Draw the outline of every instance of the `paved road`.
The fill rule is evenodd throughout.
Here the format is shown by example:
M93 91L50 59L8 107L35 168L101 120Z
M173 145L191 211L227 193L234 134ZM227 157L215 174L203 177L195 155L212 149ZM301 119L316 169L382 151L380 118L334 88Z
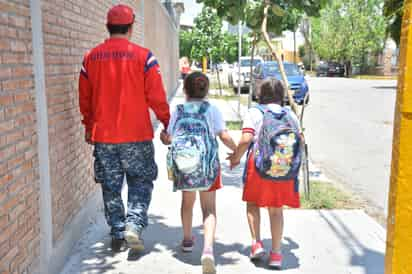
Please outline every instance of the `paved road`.
M387 213L387 201L389 186L393 128L394 108L396 93L396 81L376 80L361 80L337 78L308 78L311 91L311 104L306 113L304 122L312 161L320 165L327 174L350 186L352 190L369 200Z

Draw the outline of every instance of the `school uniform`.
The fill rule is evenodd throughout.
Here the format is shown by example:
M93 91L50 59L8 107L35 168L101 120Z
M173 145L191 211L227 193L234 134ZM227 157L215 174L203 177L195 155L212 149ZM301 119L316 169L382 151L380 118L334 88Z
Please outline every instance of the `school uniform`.
M300 203L297 179L287 180L278 180L275 182L272 180L262 178L256 169L254 159L253 153L248 153L247 162L245 166L244 178L243 201L253 203L260 207L277 207L287 206L295 208L300 207ZM253 142L256 142L262 126L263 118L263 114L261 110L257 108L250 108L244 119L242 132L253 134L254 138ZM282 107L277 104L269 104L261 106L267 108L271 111L279 114L283 111L286 111L292 118L297 128L299 124L299 122L295 114L290 109Z
M226 124L220 111L217 107L209 103L209 106L204 114L211 131L214 135L215 139L222 131L226 130ZM204 100L199 100L193 99L184 103L184 109L193 112L198 112L203 103L208 101ZM178 117L178 112L176 109L172 114L167 131L169 135L174 136L175 132L175 127ZM214 191L219 189L223 187L221 177L221 168L219 164L217 175L215 181L207 191ZM174 181L174 191L178 190L178 185L185 184L182 182Z

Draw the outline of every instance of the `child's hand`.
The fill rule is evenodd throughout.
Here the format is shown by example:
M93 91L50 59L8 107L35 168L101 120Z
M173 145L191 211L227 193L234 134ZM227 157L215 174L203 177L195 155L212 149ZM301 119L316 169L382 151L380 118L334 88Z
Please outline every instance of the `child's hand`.
M162 130L161 134L160 132L160 139L164 145L170 145L171 143L171 137L165 130Z
M228 157L225 159L230 161L230 169L232 169L240 164L240 159L236 153L235 152L233 153L228 153Z

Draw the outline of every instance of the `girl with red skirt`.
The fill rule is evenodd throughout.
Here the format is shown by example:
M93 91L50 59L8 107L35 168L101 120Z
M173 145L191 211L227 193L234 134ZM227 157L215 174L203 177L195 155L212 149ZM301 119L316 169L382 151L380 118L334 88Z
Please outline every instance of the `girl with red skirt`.
M264 179L258 172L255 165L254 153L248 153L247 162L245 168L243 199L247 204L247 215L252 241L250 256L251 260L257 260L265 257L265 252L260 233L260 208L267 208L269 212L272 238L272 248L269 254L269 266L275 268L280 269L282 264L281 245L281 241L283 232L283 206L287 206L295 208L300 207L300 201L297 183L297 179L287 180L274 182L273 179ZM259 106L250 109L244 119L243 124L242 137L235 152L229 158L232 167L240 164L240 160L245 153L251 149L253 143L256 142L262 127L263 115L262 109L267 109L274 113L280 113L285 112L298 130L299 122L295 114L287 108L282 107L285 90L281 82L275 79L265 80L258 93L259 101Z

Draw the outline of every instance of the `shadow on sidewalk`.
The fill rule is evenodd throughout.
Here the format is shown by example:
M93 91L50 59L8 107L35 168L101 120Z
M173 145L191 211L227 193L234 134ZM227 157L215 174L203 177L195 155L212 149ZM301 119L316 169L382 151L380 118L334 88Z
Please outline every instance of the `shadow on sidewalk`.
M182 238L182 227L177 227L169 226L164 222L164 218L160 216L150 215L150 224L148 228L144 233L143 237L145 242L145 251L142 253L136 253L129 250L128 260L133 261L139 260L141 258L150 254L163 252L163 249L155 246L162 246L169 251L171 251L173 257L178 260L186 264L195 265L200 265L200 260L203 244L203 234L200 226L193 228L193 235L195 239L195 245L192 253L184 253L180 250L180 246ZM237 243L229 245L225 245L216 240L214 248L216 263L219 265L225 265L234 264L239 260L231 258L225 256L226 253L235 252L240 252L246 247L241 244Z
M299 249L299 245L289 237L284 237L282 244L282 253L283 259L282 266L282 270L295 269L300 268L299 258L294 254L293 250ZM268 263L268 259L270 248L272 244L271 239L266 239L262 241L266 249L267 253L263 259L256 261L251 262L258 268L267 269L269 270ZM250 251L250 247L247 247L240 252L245 256L249 256Z
M203 244L203 234L200 226L193 227L193 235L195 238L195 245L192 253L184 253L180 250L180 246L182 235L182 228L169 226L163 222L164 217L151 215L150 217L151 223L144 235L146 249L143 253L137 254L129 251L128 261L136 261L147 255L162 252L162 248L155 248L156 244L162 246L172 253L173 258L187 264L197 266L201 264L200 260ZM217 238L214 248L216 261L217 265L227 265L236 264L240 258L231 258L229 254L238 253L243 256L248 257L251 248L240 243L226 244L222 244ZM299 245L290 238L286 237L283 242L282 247L282 251L284 258L284 262L283 269L294 269L300 267L299 260L293 251L299 248ZM255 263L256 267L268 269L267 264L267 260ZM270 247L272 240L268 239L263 241L265 246Z
M85 237L89 240L83 242L73 251L81 257L76 258L70 263L71 267L68 267L64 274L85 273L112 273L126 262L122 260L127 256L127 261L138 261L146 256L160 254L166 251L170 252L173 258L187 265L199 266L201 254L203 246L203 236L201 226L193 227L193 234L195 238L195 246L192 253L184 253L180 250L180 246L182 235L182 227L167 226L164 218L160 216L150 215L150 225L143 235L145 243L145 250L141 253L136 253L129 250L124 255L112 252L110 246L111 238L103 216L99 217L99 222L97 223L87 231ZM215 243L215 254L216 264L221 266L226 265L233 265L239 263L244 263L242 256L248 261L250 246L240 243L224 244L217 239ZM294 250L298 249L299 245L290 238L285 237L282 247L282 251L284 258L284 265L283 269L295 269L300 266L299 260L294 253ZM267 259L255 264L255 267L267 269ZM267 247L271 247L271 239L266 239L263 244ZM88 250L82 257L81 250Z
M363 267L365 271L364 274L384 274L384 255L382 252L376 251L366 247L353 233L340 217L332 213L330 218L324 214L320 210L319 214L325 221L338 238L351 253L351 265L356 266Z

